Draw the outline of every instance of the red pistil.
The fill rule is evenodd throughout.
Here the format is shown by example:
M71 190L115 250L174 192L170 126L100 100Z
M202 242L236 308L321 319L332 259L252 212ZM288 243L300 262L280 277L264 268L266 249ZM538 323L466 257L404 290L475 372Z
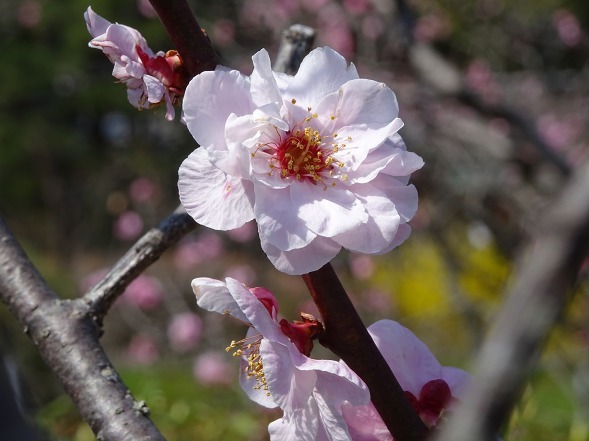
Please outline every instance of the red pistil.
M188 82L187 72L177 51L171 50L167 52L164 56L149 57L138 44L135 47L140 59L148 74L158 79L167 87L177 94L182 94Z
M296 321L290 323L284 319L279 322L282 332L286 335L302 354L309 356L313 347L313 340L317 338L323 330L322 324L310 314L301 313L302 321Z
M321 180L321 172L334 168L331 164L332 160L329 155L329 151L322 147L322 141L318 131L314 131L309 127L302 130L290 131L286 132L279 145L276 154L277 160L282 178L293 177L299 180L305 179L314 184Z

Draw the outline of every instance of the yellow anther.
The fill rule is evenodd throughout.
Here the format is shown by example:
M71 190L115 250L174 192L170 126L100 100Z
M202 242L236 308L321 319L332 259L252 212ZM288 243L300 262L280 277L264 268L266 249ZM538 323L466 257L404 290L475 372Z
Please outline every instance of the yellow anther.
M296 99L293 98L291 101L292 104L296 104Z

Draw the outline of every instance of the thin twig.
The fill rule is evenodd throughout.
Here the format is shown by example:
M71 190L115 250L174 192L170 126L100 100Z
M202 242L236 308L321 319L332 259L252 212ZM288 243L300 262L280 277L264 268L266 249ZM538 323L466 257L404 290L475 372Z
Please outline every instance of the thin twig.
M27 257L2 218L0 216L0 299L8 305L38 349L42 357L58 379L99 440L123 440L162 441L163 437L147 416L149 411L143 402L136 402L111 365L99 342L98 330L89 315L86 305L79 300L69 301L59 299L49 288Z
M111 306L118 297L133 280L155 261L168 249L189 232L195 229L197 225L193 219L183 209L179 208L155 227L151 229L139 239L115 265L108 274L83 297L84 302L89 306L89 310L99 325Z
M533 239L519 260L519 268L508 292L508 298L476 361L475 374L470 388L440 437L438 441L493 441L501 425L505 423L529 376L533 369L547 336L557 321L570 298L582 263L589 250L589 161L576 172L562 194L546 214Z
M285 73L289 75L294 75L297 71L303 59L309 52L313 44L315 37L315 30L309 27L299 24L294 24L282 33L281 44L273 67L273 71Z
M403 390L366 329L331 265L329 263L318 270L302 276L321 314L324 323L325 331L319 342L335 353L366 383L370 391L372 402L395 439L399 441L424 441L427 434L427 429L411 406Z

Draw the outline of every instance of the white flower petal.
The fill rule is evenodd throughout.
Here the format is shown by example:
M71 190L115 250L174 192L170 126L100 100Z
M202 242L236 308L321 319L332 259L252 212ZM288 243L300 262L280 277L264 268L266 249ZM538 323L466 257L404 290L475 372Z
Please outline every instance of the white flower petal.
M351 440L350 434L348 430L347 425L341 412L341 404L334 406L332 399L332 393L337 393L337 389L326 389L318 384L314 396L322 425L324 430L322 431L325 435L327 440L332 441L340 441Z
M309 244L316 236L298 216L297 206L293 204L290 195L292 186L284 189L273 189L258 185L254 186L256 203L254 207L254 211L258 226L260 236L264 241L277 248L283 251L288 251L294 249L299 249Z
M107 29L112 23L108 21L94 12L91 7L88 7L86 13L85 11L84 16L87 26L87 28L92 37L95 38L105 33Z
M298 216L305 224L311 230L319 236L330 237L350 231L367 222L368 216L363 206L354 194L342 185L326 189L321 185L308 182L297 182L290 186L292 202L298 209Z
M152 76L148 75L144 75L143 78L145 85L147 93L147 100L151 103L159 103L163 99L166 89L164 85L156 78Z
M364 79L354 79L343 84L338 91L338 99L335 105L335 108L329 109L329 113L335 116L335 126L339 131L343 127L354 125L359 125L366 124L378 126L385 126L397 118L399 109L396 97L393 91L387 85L372 80ZM323 111L327 111L325 104L322 103L317 107ZM332 98L326 98L332 106Z
M369 216L368 221L360 227L332 237L337 242L348 250L368 254L380 254L383 250L388 249L398 230L401 219L393 202L377 188L369 184L357 185L352 190L362 202L365 209Z
M402 149L403 153L399 154L397 151L393 156L393 160L389 162L382 172L389 175L398 177L401 176L407 176L423 167L424 163L423 159L415 153L406 151L405 145L401 137L397 134L392 137L391 138L390 142L394 143L395 146Z
M363 406L354 406L350 403L344 403L342 407L342 413L354 441L393 441L393 438L374 406L371 404Z
M449 387L452 392L452 397L460 399L463 395L472 378L469 373L461 369L453 367L442 367L442 374L441 378L447 383Z
M249 320L240 308L224 282L217 280L204 277L192 279L191 285L194 293L197 299L198 306L209 311L221 314L227 314L245 323L249 323Z
M252 324L256 331L270 341L277 342L284 345L290 345L290 340L282 332L279 325L273 318L262 302L244 286L238 281L231 278L226 278L226 284L228 289L234 299L247 318L247 321Z
M139 109L143 108L144 100L145 102L144 96L144 92L142 88L128 88L127 91L127 97L130 104Z
M401 217L403 222L407 222L414 217L418 207L418 202L417 191L414 185L405 185L395 178L385 174L380 174L369 183L377 188L391 200L395 204L395 208Z
M253 100L259 107L270 103L278 103L282 104L282 98L275 79L271 66L270 58L266 50L262 49L252 57L254 68L250 77L251 81L251 93Z
M366 157L356 169L348 171L348 183L364 183L369 182L380 173L387 174L396 177L407 177L415 171L421 168L424 164L422 158L415 154L399 147L390 140L387 141L374 150L370 151ZM394 135L399 140L400 136ZM403 184L408 183L404 180Z
M390 320L380 320L367 328L379 350L391 368L403 390L411 392L417 397L423 385L430 380L441 378L443 368L425 344L418 339L412 332L398 323Z
M216 150L226 150L225 125L228 118L232 113L238 116L250 114L255 108L250 95L250 83L248 78L236 71L226 71L222 67L214 71L203 72L192 79L186 89L183 101L183 108L185 120L190 133L201 146Z
M350 80L357 79L358 75L356 69L353 64L348 65L345 59L335 51L327 47L313 49L303 60L297 73L288 85L284 93L286 102L295 99L302 108L315 107L320 103L324 96L338 90L338 88Z
M288 251L282 251L262 239L261 244L264 251L267 255L269 259L277 269L288 274L295 275L299 275L311 272L320 268L326 264L337 255L342 247L334 241L328 238L316 237L310 244L302 248Z
M254 215L252 206L253 190L250 182L227 175L209 162L206 151L200 147L188 156L180 167L178 184L180 199L187 212L199 223L213 229L222 230L234 229L253 219Z
M287 414L292 413L306 405L310 396L311 396L316 383L317 375L313 370L304 371L296 369L291 360L290 351L298 351L291 342L288 346L265 339L260 343L260 354L264 367L265 376L271 396L278 406Z
M337 159L349 165L347 169L353 174L351 171L357 169L366 159L369 153L381 146L403 126L402 119L396 118L387 125L381 127L371 124L365 124L348 126L338 130L338 140L341 139L340 144L346 144L337 152Z
M269 424L268 429L271 441L321 441L317 436L319 422L317 406L312 397L309 397L309 402L295 411L285 415L281 418Z

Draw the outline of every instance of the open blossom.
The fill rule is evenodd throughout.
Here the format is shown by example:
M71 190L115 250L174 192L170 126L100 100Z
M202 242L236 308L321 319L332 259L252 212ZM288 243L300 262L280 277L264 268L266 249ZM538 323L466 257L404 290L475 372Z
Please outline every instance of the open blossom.
M84 15L88 30L93 38L89 43L89 47L101 49L114 65L113 76L118 80L126 85L129 102L140 110L154 107L166 102L166 119L172 120L175 114L173 106L181 97L186 84L184 68L179 54L175 51L153 53L143 36L136 30L125 25L113 24L98 15L89 7Z
M185 120L191 133L200 146L182 164L179 171L179 196L188 213L198 222L213 229L232 230L255 218L257 222L261 245L271 261L279 270L291 274L301 274L316 270L331 260L342 247L361 253L376 254L387 252L404 241L411 232L407 223L415 214L417 207L417 191L408 181L410 174L424 165L420 157L408 151L397 132L402 126L394 93L385 84L359 78L355 68L336 52L327 47L313 50L303 61L295 77L272 72L268 54L264 49L253 56L254 71L249 77L223 67L197 75L187 87L183 103Z
M464 371L453 367L442 367L430 350L413 333L396 322L389 320L381 320L367 328L376 345L386 360L413 407L427 427L433 427L461 394L469 381L470 375ZM372 404L355 406L350 403L343 403L343 414L353 441L391 441L393 438Z
M228 278L223 282L207 278L197 278L192 281L192 286L197 298L198 305L207 310L230 315L250 326L245 339L232 343L228 350L233 349L241 359L240 384L250 399L268 408L280 407L284 412L283 417L271 423L269 429L271 440L345 441L351 439L341 412L342 404L347 401L359 406L369 402L369 393L363 382L344 364L331 360L316 360L309 358L313 337L322 330L322 325L309 315L302 314L303 321L290 323L284 319L278 320L278 304L273 294L262 288L247 288L234 279Z

